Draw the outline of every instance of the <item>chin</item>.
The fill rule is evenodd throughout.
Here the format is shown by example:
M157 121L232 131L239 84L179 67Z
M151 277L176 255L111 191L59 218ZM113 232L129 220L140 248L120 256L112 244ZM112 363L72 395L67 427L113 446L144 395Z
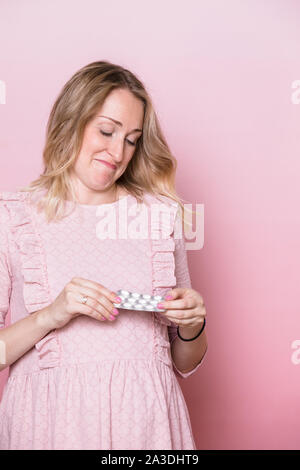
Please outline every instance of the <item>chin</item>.
M94 190L104 190L108 189L114 184L114 180L106 180L108 179L104 177L102 178L97 175L97 176L93 178L90 182L89 187L90 187Z

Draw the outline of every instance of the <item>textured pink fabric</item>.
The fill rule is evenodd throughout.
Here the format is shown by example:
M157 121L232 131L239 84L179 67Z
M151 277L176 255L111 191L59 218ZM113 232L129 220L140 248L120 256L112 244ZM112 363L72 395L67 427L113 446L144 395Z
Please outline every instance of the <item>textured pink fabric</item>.
M4 389L0 409L0 449L196 449L187 406L176 376L186 378L199 369L200 363L191 371L184 374L177 369L172 359L170 345L177 335L176 327L163 314L120 309L120 314L114 322L101 322L82 314L61 328L50 332L30 350L10 366L10 374ZM59 222L47 223L44 214L37 211L27 192L1 192L0 197L0 327L4 327L5 317L10 308L12 323L50 304L73 277L78 276L98 282L115 291L121 288L137 292L163 295L176 286L191 287L184 240L174 238L174 229L181 208L171 199L164 197L162 202L146 193L142 207L150 214L151 204L172 205L173 209L171 224L164 216L152 226L152 239L150 235L150 222L139 239L99 239L96 227L103 216L97 215L97 206L80 205L66 218ZM108 215L116 217L118 229L119 204L126 203L128 210L137 205L135 198L130 195L115 203L105 205Z

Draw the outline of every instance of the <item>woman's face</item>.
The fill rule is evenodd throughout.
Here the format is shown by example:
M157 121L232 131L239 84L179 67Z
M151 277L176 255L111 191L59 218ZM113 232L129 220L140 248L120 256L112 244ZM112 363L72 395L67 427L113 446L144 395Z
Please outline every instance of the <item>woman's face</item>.
M81 149L72 171L71 177L75 182L75 190L81 203L89 203L95 195L103 197L101 202L105 202L105 198L111 198L115 190L115 183L124 172L134 153L137 141L141 134L143 126L144 110L143 103L128 90L116 89L109 94L101 108L97 111L96 116L86 125Z

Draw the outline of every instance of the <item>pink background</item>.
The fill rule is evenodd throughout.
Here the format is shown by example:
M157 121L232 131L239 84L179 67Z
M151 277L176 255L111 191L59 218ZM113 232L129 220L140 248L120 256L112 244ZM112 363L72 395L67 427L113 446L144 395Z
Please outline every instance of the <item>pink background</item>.
M46 123L51 107L63 84L81 67L95 60L107 60L128 67L141 78L151 94L169 144L178 161L177 190L188 202L205 204L205 236L203 250L187 252L193 286L204 298L207 310L207 330L209 348L202 366L194 376L180 382L190 413L198 449L300 449L300 365L292 363L292 342L300 338L299 309L299 251L300 229L299 203L300 105L291 103L292 82L300 78L300 3L295 0L260 1L254 0L158 1L144 2L130 0L109 2L64 0L32 1L2 0L0 6L0 79L6 82L6 104L0 106L0 151L1 159L0 190L14 190L32 180L40 173ZM1 388L8 377L6 370L1 373Z

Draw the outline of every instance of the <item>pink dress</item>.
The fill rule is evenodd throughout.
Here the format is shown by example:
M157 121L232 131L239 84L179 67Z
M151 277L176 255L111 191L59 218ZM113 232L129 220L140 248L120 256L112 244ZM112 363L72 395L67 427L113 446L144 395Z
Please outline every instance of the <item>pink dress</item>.
M200 363L188 373L182 373L176 368L171 355L170 344L177 336L176 326L161 313L120 309L119 315L112 323L108 320L102 322L85 315L80 315L61 328L52 330L10 366L10 373L4 388L0 408L0 449L116 449L121 450L196 449L187 406L177 378L187 378L199 368ZM106 220L110 230L121 225L120 217L126 207L130 227L130 212L137 203L133 196L127 195L115 203L105 204L105 213L98 214L104 205L98 206L81 204L62 221L47 223L43 212L38 212L30 202L28 192L1 192L0 197L0 328L4 327L6 314L10 308L11 324L52 303L67 283L75 276L95 281L114 291L122 289L144 293L165 295L173 286L191 287L184 242L183 238L174 238L174 229L180 210L179 205L166 196L163 203L146 192L143 204L144 214L149 214L153 203L174 209L171 217L161 217L151 222L140 231L140 236L121 237L116 229L116 238L103 236L105 228L101 221Z

